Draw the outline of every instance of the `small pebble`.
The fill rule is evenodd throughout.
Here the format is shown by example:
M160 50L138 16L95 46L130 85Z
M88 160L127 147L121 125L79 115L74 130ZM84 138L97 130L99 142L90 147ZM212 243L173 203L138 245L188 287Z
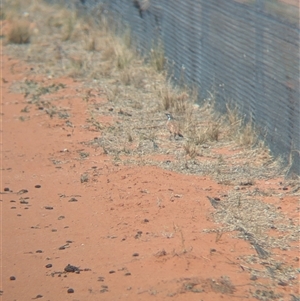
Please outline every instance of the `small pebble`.
M67 290L67 293L74 293L74 289L70 288Z
M43 253L43 251L41 250L36 250L36 253Z
M133 255L131 256L135 257L139 256L139 253L133 253Z
M132 273L129 272L125 273L125 276L130 276L131 274Z
M144 223L150 222L149 221L148 219L144 219Z
M69 272L72 273L76 272L80 273L80 271L78 267L68 264L64 269L65 272Z
M68 202L77 202L78 200L76 198L72 197Z
M44 296L39 294L34 298L37 299L42 298Z
M109 273L112 274L116 272L114 270L110 270Z
M49 268L53 267L52 266L52 264L48 264L44 267Z
M103 288L100 290L100 293L103 293L108 292L108 286L104 285L100 286Z
M9 192L11 190L7 187L5 187L4 190L5 192Z
M45 206L44 208L48 210L52 210L54 208L51 206Z
M14 276L10 276L10 280L12 281L16 280L16 277Z
M41 185L35 185L35 188L41 188Z

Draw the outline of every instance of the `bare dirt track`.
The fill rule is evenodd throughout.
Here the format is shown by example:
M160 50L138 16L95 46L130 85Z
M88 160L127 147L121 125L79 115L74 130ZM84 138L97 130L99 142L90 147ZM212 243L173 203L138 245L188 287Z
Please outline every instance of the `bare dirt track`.
M234 233L227 232L220 236L218 231L207 232L202 230L218 228L210 215L214 210L206 196L221 198L228 193L228 186L218 184L209 178L191 175L184 175L151 166L130 166L118 165L109 155L84 143L100 135L87 125L87 106L77 94L84 89L81 83L69 78L51 80L41 76L30 75L34 68L7 56L2 56L2 194L1 202L2 214L2 300L11 300L99 300L258 300L254 297L261 293L260 300L297 300L299 276L284 283L264 277L260 278L249 272L250 268L260 270L258 262L249 267L242 257L256 255L254 247L247 241L231 237ZM25 110L26 102L24 95L11 92L10 88L14 82L24 80L25 77L49 84L62 83L66 88L53 94L59 107L66 109L69 115L69 123L57 117L50 118L42 108L31 107ZM297 219L297 198L289 197L280 200L276 198L268 201L281 203L279 210L284 209L292 218ZM276 257L297 268L299 258L297 248L286 251L277 251ZM281 189L280 179L261 181L260 190L265 184L268 188Z

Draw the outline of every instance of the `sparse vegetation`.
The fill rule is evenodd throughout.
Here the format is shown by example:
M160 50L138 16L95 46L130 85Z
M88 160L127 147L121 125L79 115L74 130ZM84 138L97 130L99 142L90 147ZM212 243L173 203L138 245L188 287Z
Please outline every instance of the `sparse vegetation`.
M98 19L98 23L84 19L76 13L64 9L60 10L37 2L33 4L26 1L17 5L26 5L27 10L36 10L40 5L47 14L34 14L30 17L37 24L39 29L35 36L35 42L26 46L30 56L26 56L37 72L47 74L49 78L70 75L83 81L89 92L81 97L87 104L90 116L86 121L88 130L100 132L99 136L85 144L102 150L102 154L111 156L115 165L123 164L156 165L166 169L188 174L207 175L216 179L220 183L231 187L231 191L214 214L214 218L221 224L222 229L216 230L216 243L222 241L224 232L237 231L239 238L248 239L250 232L254 249L262 253L272 248L288 248L288 242L297 238L294 225L288 227L280 223L283 217L277 214L276 210L254 197L257 191L248 192L249 196L238 192L234 188L242 183L254 183L255 179L270 178L282 173L281 162L273 158L268 149L258 137L254 125L250 122L246 123L238 113L237 108L232 108L228 105L226 114L221 114L215 110L213 93L209 99L201 99L201 105L195 104L198 99L197 89L179 88L171 83L165 72L166 62L162 44L152 48L146 65L131 47L132 43L130 32L126 29L123 36L116 36L113 29L102 14ZM60 84L39 84L34 81L26 80L14 88L23 93L28 103L21 113L30 112L30 105L35 105L52 118L68 118L68 113L55 107L46 96L66 87ZM200 292L207 287L217 292L232 294L235 288L225 276L218 279L218 284L212 279L206 279L204 286L197 281L184 283L182 291ZM10 19L12 26L7 38L10 43L19 44L29 43L31 36L29 21L18 21ZM182 131L184 139L170 140L166 125L166 111L175 115ZM287 234L279 238L271 237L267 231L275 221ZM24 49L18 50L19 45L7 45L7 51L11 54L23 58ZM184 236L180 228L182 254L187 253ZM87 172L80 176L80 183L92 181ZM293 276L294 270L285 267L285 277ZM89 158L89 152L79 152L80 159ZM173 238L174 232L162 232L163 237ZM102 123L102 116L112 119L111 124ZM90 89L99 89L99 94L93 97ZM157 198L157 208L163 208L162 200ZM21 18L22 9L18 8L15 12ZM275 275L279 280L279 268L275 269ZM269 266L274 267L279 264L270 261ZM167 159L157 160L157 156L166 156ZM21 116L20 120L25 121L27 117ZM53 164L61 164L57 160Z
M108 102L96 106L90 102L91 117L88 122L92 125L93 130L101 131L101 147L108 153L118 154L130 144L130 161L134 163L137 155L173 153L176 159L172 164L138 159L139 164L158 164L162 167L190 173L209 174L224 182L232 182L231 178L237 178L236 171L261 176L271 176L279 171L281 163L272 158L263 143L259 142L252 123L244 124L236 109L228 106L226 115L221 115L214 110L214 94L210 95L210 100L203 100L201 106L195 105L198 98L198 89L180 88L173 85L167 77L165 70L166 61L164 56L163 45L159 43L150 51L148 64L144 64L142 59L129 47L133 45L130 31L126 28L122 36L114 34L115 27L103 14L103 8L95 9L92 14L98 18L89 19L74 12L38 3L15 3L14 16L21 14L23 5L27 4L26 10L46 12L47 18L34 13L30 16L39 29L35 36L35 42L28 45L29 52L33 54L30 58L31 62L43 63L36 66L36 71L45 72L51 77L65 75L87 80L91 88L103 87ZM52 112L53 105L43 99L44 95L62 87L38 87L27 81L23 90L30 103L35 103L41 107L45 107L45 112L53 117L57 112ZM169 141L165 125L165 111L171 112L177 119L184 137L182 141ZM97 119L97 114L113 116L121 125L104 127ZM225 147L229 150L238 150L234 156L223 156L220 162L218 153L214 153L214 148ZM8 3L4 7L4 12L13 10ZM200 156L209 157L209 161L198 160ZM41 45L45 42L54 46L45 48ZM10 18L13 25L17 18ZM230 167L233 163L236 167L234 170Z
M43 96L50 94L55 93L61 89L65 88L65 85L61 84L62 83L47 85L42 85L34 81L26 79L24 82L18 83L14 85L14 89L19 92L24 93L24 96L27 100L27 104L25 108L20 111L27 114L30 110L30 105L33 104L40 110L42 110L52 119L56 114L60 118L65 119L69 117L68 113L64 109L60 109L55 106L49 99L43 99ZM27 119L22 118L25 120Z
M100 130L104 129L104 126L101 125L99 121L98 122L94 116L91 116L91 118L87 119L87 121L96 131L100 131Z
M257 254L249 257L245 256L241 257L246 264L255 262L261 264L261 269L256 269L248 267L250 273L254 272L261 277L268 277L268 271L264 266L266 260L272 273L272 279L278 281L287 282L294 277L298 273L296 269L279 261L274 260L271 256L270 250L278 248L283 250L287 250L291 248L291 243L299 241L299 227L291 220L287 221L285 216L274 207L260 200L260 195L270 195L270 193L256 191L254 187L253 191L250 188L247 192L231 191L229 195L216 205L213 215L216 222L223 224L222 229L218 229L210 230L204 229L203 232L216 232L217 237L216 242L220 241L220 233L236 231L238 237L248 242L252 245ZM271 235L269 230L273 228L280 229L281 233L285 233L285 235ZM249 186L253 185L252 179L239 182L241 186Z

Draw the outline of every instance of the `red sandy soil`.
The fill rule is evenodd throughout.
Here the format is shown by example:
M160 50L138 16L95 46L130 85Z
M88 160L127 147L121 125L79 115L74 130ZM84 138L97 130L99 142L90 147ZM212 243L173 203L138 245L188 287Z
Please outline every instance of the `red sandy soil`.
M215 229L219 226L214 223L211 214L214 210L206 196L220 196L227 193L229 187L217 183L210 178L180 174L149 166L130 166L116 165L110 156L84 143L100 135L87 125L87 105L77 94L85 89L81 82L69 78L51 79L33 74L32 67L2 54L1 110L2 126L2 184L1 191L2 227L2 255L1 294L4 301L16 300L23 301L36 299L47 300L203 300L257 300L251 294L257 289L254 282L261 282L269 290L269 285L274 285L274 290L288 300L299 294L297 284L278 285L267 279L253 280L240 258L244 255L257 254L249 242L233 237L232 233L226 233L219 237L214 233L205 233L202 229ZM23 94L12 93L10 89L12 84L26 78L48 83L64 83L66 88L55 93L59 106L68 109L73 127L66 126L65 120L56 117L50 118L44 111L32 106L29 113L21 113L27 102ZM293 198L273 199L269 197L268 202L278 203L285 214L297 219L297 200ZM299 260L298 253L294 251L277 251L288 262ZM256 186L278 188L280 179L265 181L257 181ZM64 270L68 264L79 267L80 271L72 273ZM84 172L90 175L89 181L82 183L81 176ZM80 158L79 152L89 152L90 156L84 159ZM26 116L25 120L20 120L19 116ZM68 294L70 288L75 291Z

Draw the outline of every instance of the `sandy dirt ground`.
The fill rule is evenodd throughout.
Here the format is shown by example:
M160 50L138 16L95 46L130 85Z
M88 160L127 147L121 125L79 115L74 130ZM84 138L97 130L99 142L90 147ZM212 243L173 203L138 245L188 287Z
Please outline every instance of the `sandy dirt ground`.
M49 79L45 76L34 74L34 67L2 54L1 107L2 140L1 201L2 249L1 298L6 301L49 300L186 300L194 301L243 300L299 300L299 255L297 242L293 242L287 250L271 249L272 257L298 272L288 279L273 277L271 269L268 277L258 272L269 268L269 259L250 262L244 260L248 257L257 257L257 250L249 241L238 239L235 232L218 232L220 225L214 222L212 215L215 209L207 197L222 199L228 192L229 186L219 184L208 177L180 174L151 166L123 165L116 162L99 148L95 148L86 142L102 135L87 124L87 104L78 96L85 88L80 81L69 78ZM28 106L24 94L12 92L11 86L15 83L26 79L49 84L64 84L66 88L52 94L56 99L56 105L68 111L68 120L55 116L51 118L42 107ZM297 196L285 194L291 187L283 185L285 179L257 180L251 188L281 190L281 195L269 195L263 200L273 205L289 219L297 224L299 208ZM281 234L276 225L269 231L275 235ZM105 102L99 97L95 97L97 102Z

